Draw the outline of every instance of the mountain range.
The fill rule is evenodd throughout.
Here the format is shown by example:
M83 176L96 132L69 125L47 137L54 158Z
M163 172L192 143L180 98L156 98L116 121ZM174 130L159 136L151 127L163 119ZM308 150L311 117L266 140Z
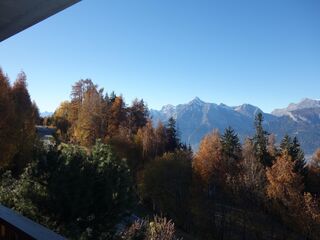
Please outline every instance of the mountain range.
M53 115L53 112L43 111L45 112L40 112L40 117L44 117L42 118L46 117L49 117Z
M207 103L197 97L188 103L184 104L180 104L176 106L170 105L163 106L161 110L150 110L150 114L155 125L160 121L165 123L171 117L175 118L182 142L189 144L195 149L197 149L202 138L212 130L217 129L222 133L224 129L230 126L237 132L241 142L247 137L252 137L254 134L254 119L257 113L262 112L264 119L264 128L270 133L274 133L278 144L286 133L292 136L297 136L300 143L306 155L310 157L320 145L320 100L315 100L306 98L297 103L292 103L286 108L280 109L276 109L270 113L265 113L259 108L253 105L245 104L238 106L228 106L224 104Z

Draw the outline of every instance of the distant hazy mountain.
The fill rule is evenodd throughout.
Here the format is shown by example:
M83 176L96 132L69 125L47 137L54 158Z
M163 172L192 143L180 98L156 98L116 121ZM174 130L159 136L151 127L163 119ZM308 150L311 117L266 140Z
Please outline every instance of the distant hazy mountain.
M264 113L257 107L249 104L245 104L238 106L228 106L224 104L206 103L197 97L188 103L175 106L171 105L166 105L160 110L150 110L151 115L155 125L159 121L166 122L171 116L175 118L177 122L178 129L180 133L182 141L192 145L196 149L204 136L215 128L222 132L229 126L235 129L241 140L254 134L254 118L257 113L261 112L264 117L264 125L266 130L275 134L278 142L287 133L293 136L297 135L306 154L312 154L318 146L320 148L320 101L317 100L305 99L296 104L290 104L288 108L275 110L270 114Z
M49 117L53 115L53 112L52 112L44 111L46 112L41 112L40 115L42 117Z
M272 113L273 115L278 116L289 116L292 120L297 121L310 121L310 123L314 123L314 121L318 121L320 120L319 116L320 102L319 100L314 100L306 98L300 102L296 104L294 103L288 104L290 105L286 108L282 109L275 109Z

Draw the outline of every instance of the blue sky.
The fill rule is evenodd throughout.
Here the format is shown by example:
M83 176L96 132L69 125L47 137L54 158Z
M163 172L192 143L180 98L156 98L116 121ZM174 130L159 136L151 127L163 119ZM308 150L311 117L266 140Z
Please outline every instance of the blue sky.
M63 99L68 101L72 83L82 78L89 78L109 92L113 90L117 93L122 93L128 103L136 97L145 99L150 108L159 109L162 105L184 103L198 96L205 101L218 103L222 102L228 105L239 105L243 103L251 103L260 107L267 112L279 107L284 107L291 102L296 102L305 97L320 99L320 1L316 0L222 0L218 1L212 0L85 0L0 43L0 65L13 81L20 70L27 73L30 94L42 111L53 111Z

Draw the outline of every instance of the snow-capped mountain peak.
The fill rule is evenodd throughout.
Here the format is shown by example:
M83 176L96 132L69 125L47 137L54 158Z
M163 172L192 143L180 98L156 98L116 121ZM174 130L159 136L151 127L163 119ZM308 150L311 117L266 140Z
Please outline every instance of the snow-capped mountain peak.
M234 110L246 116L251 117L253 117L258 113L263 111L259 108L250 104L242 104L242 105L234 107Z
M197 97L185 104L180 104L176 106L170 105L166 105L159 111L150 109L150 114L155 125L160 121L166 123L171 116L176 119L178 129L181 134L181 140L196 149L203 137L214 129L218 129L222 134L227 127L231 126L237 133L242 141L247 137L252 137L254 134L254 117L261 112L264 118L264 126L268 132L275 134L278 142L286 134L298 137L301 144L307 154L312 154L320 145L320 140L316 140L320 129L320 100L304 99L296 104L290 104L287 108L273 111L274 115L263 113L261 109L253 105L248 104L244 104L237 106L229 106L224 104L206 103ZM277 116L277 111L280 112Z
M42 117L51 117L53 114L53 112L45 111L43 112L41 112L40 115Z
M200 97L196 97L187 104L192 105L202 105L206 103L199 98Z
M280 116L288 116L292 117L292 112L299 110L306 109L311 109L320 108L320 100L315 100L307 98L303 98L299 103L292 103L286 108L279 109L275 109L272 113L273 115Z

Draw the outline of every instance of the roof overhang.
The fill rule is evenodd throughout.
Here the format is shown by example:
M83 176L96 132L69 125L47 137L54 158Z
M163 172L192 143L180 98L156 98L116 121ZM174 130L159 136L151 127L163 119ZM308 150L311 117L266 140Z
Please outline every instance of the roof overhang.
M0 42L21 31L51 16L76 3L81 0L0 0Z

